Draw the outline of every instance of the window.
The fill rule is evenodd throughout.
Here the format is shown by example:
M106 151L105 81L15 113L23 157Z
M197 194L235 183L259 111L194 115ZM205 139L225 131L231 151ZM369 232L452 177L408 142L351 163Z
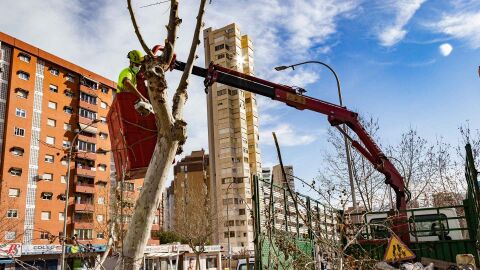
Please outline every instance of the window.
M31 59L31 56L30 55L26 53L20 52L18 56L19 59L24 62L29 63Z
M109 89L107 87L103 86L101 88L101 92L107 94L108 94Z
M239 209L239 215L245 215L245 209Z
M65 219L65 215L64 212L59 212L58 217L59 220L62 221Z
M58 86L50 84L49 89L51 92L58 93Z
M106 133L100 132L99 135L100 138L103 139L107 139L108 138L108 134Z
M225 45L224 44L220 44L220 45L215 46L215 51L218 51L225 48Z
M102 109L106 109L108 105L106 104L108 103L102 102L101 101L100 106Z
M447 236L449 233L448 223L446 214L438 214L416 215L409 218L410 232L411 235L420 237L425 236L438 236L442 240L446 240L441 238Z
M107 165L103 164L100 164L98 165L99 171L106 171Z
M102 232L97 232L97 239L104 239L104 233Z
M97 182L97 186L100 188L105 188L107 184L107 183L102 180L98 180Z
M51 212L49 211L42 211L41 214L41 220L50 220L51 218Z
M125 183L125 190L128 191L132 191L132 193L135 189L134 188L134 183L126 182Z
M52 119L47 119L47 125L53 127L57 126L56 125L56 120Z
M79 140L78 140L77 144L78 150L83 151L91 152L95 152L96 150L96 145L93 143L86 142Z
M67 176L63 175L61 176L60 177L60 182L62 183L66 183L66 177Z
M54 193L48 192L42 192L41 195L42 200L52 200L53 194Z
M57 76L59 75L59 70L55 68L51 67L49 70L52 75Z
M67 89L64 91L64 95L70 98L73 98L74 96L74 94L71 90Z
M96 90L98 89L98 84L96 82L85 77L81 77L80 82L80 84L89 88Z
M9 197L19 197L20 193L20 189L16 188L9 188Z
M66 76L66 81L73 82L75 82L75 75L74 75L70 73L69 72Z
M107 120L106 117L100 117L100 121L105 124L106 122L107 124Z
M49 173L44 173L42 177L42 180L48 181L52 181L53 179L53 174Z
M24 149L19 147L13 147L10 149L10 153L15 156L23 156L24 152Z
M14 209L11 209L7 210L7 218L18 218L18 210Z
M18 78L19 78L23 80L29 80L30 75L29 74L29 73L23 71L19 71L17 72Z
M217 59L221 59L225 58L225 54L219 54L218 56L217 54Z
M227 91L228 90L225 89L217 91L217 96L221 96L227 93Z
M80 107L79 110L79 115L86 118L93 120L97 118L97 113L93 111L88 110Z
M25 135L25 129L16 127L15 126L14 131L15 136L17 136L24 137Z
M73 114L73 108L68 106L64 106L63 111L68 114Z
M98 202L96 203L101 204L105 204L105 198L103 197L98 197Z
M26 118L26 111L22 109L16 108L16 116L23 118Z
M47 155L49 154L45 155L45 162L49 163L53 163L54 161L54 156L52 155Z
M64 148L70 148L71 144L71 143L72 142L63 140L62 145Z
M48 104L48 108L56 110L57 108L57 103L52 101L49 101Z
M20 98L25 98L25 100L28 96L28 92L29 93L27 90L19 88L16 88L15 91L16 95Z
M159 216L157 215L154 216L153 224L159 224Z
M92 239L92 230L90 229L76 229L75 231L74 229L74 234L75 234L78 240L87 240Z
M43 231L41 231L40 234L40 239L46 240L49 239L50 235L50 233Z
M55 143L55 137L47 136L46 139L46 143L52 145L56 144Z
M9 171L10 175L15 176L21 176L22 172L22 169L20 168L13 167L9 169Z
M97 220L99 223L103 223L104 219L104 215L97 215Z
M80 98L81 100L91 104L96 105L97 103L97 97L87 94L83 92L80 92Z
M65 123L64 124L64 130L69 131L73 130L72 129L72 128L71 124Z
M16 232L12 231L6 231L5 234L5 240L11 240L11 241L16 239Z

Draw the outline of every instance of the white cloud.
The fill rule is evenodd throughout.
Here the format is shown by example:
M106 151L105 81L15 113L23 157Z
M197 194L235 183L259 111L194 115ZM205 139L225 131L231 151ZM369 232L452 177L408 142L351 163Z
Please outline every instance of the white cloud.
M448 14L443 16L438 22L433 24L434 29L438 32L446 34L452 37L466 41L472 48L476 49L480 48L480 11L478 12L469 12L453 14Z
M389 8L391 7L395 13L395 18L393 22L383 27L378 34L378 37L380 41L380 44L387 47L395 45L405 37L407 33L405 27L411 19L416 12L426 0L406 0L402 1L394 1L393 3L389 3Z
M273 145L274 143L272 136L272 132L276 133L280 146L293 146L306 145L311 143L315 141L317 137L318 132L302 132L294 129L291 125L287 124L280 124L273 127L266 128L260 132L260 136L263 143L269 145Z
M208 5L204 26L217 28L233 22L237 22L243 33L250 35L253 41L256 74L267 79L275 79L278 83L296 85L304 87L318 78L317 73L311 71L301 72L276 72L271 68L277 65L290 64L313 57L319 53L328 53L330 49L329 41L337 31L337 21L342 18L352 18L352 13L358 5L358 0L243 0L239 1L217 0ZM1 31L27 42L115 81L119 71L127 65L126 53L131 49L140 47L133 30L125 1L107 0L80 4L76 2L57 0L46 1L22 0L9 3L9 11L0 16ZM185 117L188 123L188 139L184 148L185 153L202 148L208 148L208 135L206 111L206 99L202 82L198 77L190 80L189 97L185 110ZM169 3L139 9L146 1L134 1L135 10L140 29L148 45L161 44L165 38ZM198 6L198 0L184 0L178 10L183 21L178 32L176 53L178 59L185 60L188 54ZM170 95L174 89L180 76L179 71L167 74ZM280 103L269 100L265 103L273 106L259 106L261 112L268 112L270 108L274 111ZM204 51L202 43L197 50L199 58L195 64L204 66ZM302 134L294 140L304 144L312 140L312 135ZM324 49L312 55L308 53L308 49L320 46ZM286 136L294 136L293 130L282 130ZM18 21L18 14L22 14L22 21Z
M439 46L439 50L442 55L445 56L445 57L450 55L453 49L452 45L448 43L444 43Z

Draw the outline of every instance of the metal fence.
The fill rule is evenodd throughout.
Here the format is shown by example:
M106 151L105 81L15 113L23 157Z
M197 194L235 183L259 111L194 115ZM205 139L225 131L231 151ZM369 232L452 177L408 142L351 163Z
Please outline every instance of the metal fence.
M288 190L288 187L281 187L253 176L255 211L255 227L256 269L291 269L295 268L312 269L317 265L328 248L321 248L322 244L332 247L332 253L340 244L340 238L338 234L338 211L321 203L307 196Z

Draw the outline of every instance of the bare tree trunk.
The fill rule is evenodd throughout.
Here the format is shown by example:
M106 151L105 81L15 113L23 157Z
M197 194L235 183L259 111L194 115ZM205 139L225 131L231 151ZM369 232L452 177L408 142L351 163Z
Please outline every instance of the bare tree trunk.
M164 54L158 58L154 58L144 41L140 33L131 4L131 0L127 0L129 12L139 41L147 54L142 64L145 69L145 74L150 101L155 112L158 137L156 146L144 179L144 184L136 203L134 213L125 238L123 242L123 251L117 262L116 269L138 270L143 263L144 249L151 234L151 225L163 191L168 173L176 155L181 153L181 148L186 139L186 124L183 120L183 110L187 97L188 78L191 73L196 50L199 44L199 34L202 26L206 0L200 0L195 30L190 51L185 69L173 99L173 105L170 110L168 103L167 86L164 72L168 69L174 52L177 28L181 21L178 17L178 0L171 0L169 25L167 26L168 34L165 44Z
M123 253L119 259L121 260L117 267L121 265L122 267L117 269L139 269L143 261L144 249L150 236L152 222L163 190L170 167L177 151L178 141L169 142L166 138L161 137L157 142L153 157L148 168L143 187L135 207L135 211L128 229L126 237L123 244Z

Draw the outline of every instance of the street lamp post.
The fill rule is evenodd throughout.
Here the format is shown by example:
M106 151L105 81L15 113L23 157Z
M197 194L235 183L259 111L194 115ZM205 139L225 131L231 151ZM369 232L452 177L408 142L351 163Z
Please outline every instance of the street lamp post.
M94 124L99 122L101 120L97 119L92 120L87 126L78 131L72 140L70 145L69 150L67 157L68 159L67 168L66 185L65 200L64 213L63 236L62 246L61 267L62 270L65 270L65 260L66 250L67 229L68 207L69 196L70 180L70 170L71 172L70 165L72 156L74 147L75 147L75 143L78 138L79 134L87 128Z
M346 125L343 125L343 129L345 133L344 136L344 142L346 151L346 155L348 171L352 198L353 209L355 210L357 208L355 191L353 175L351 156L350 144L349 143L346 135L347 129ZM328 68L332 72L334 76L336 81L339 101L339 105L343 107L343 103L341 90L340 83L339 79L335 71L327 64L323 62L317 61L307 61L287 66L281 66L275 67L275 71L281 71L290 68L294 70L296 66L307 64L319 64L324 66Z

